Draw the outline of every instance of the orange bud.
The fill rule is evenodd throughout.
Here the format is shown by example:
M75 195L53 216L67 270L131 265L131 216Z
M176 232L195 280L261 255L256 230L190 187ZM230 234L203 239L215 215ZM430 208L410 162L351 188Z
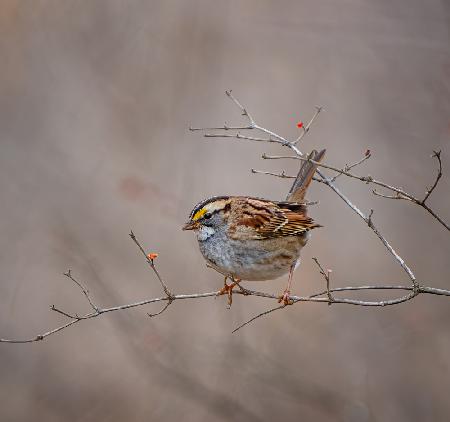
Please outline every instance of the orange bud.
M152 261L158 257L158 253L149 253L147 256L148 259Z

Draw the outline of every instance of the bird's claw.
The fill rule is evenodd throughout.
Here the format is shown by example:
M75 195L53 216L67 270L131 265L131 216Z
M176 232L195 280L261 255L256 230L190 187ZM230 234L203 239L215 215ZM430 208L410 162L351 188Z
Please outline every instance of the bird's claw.
M291 305L295 302L290 298L290 292L289 290L285 290L283 294L278 298L278 303L282 303L285 305L283 306Z
M230 308L232 304L232 300L233 288L238 285L238 281L235 281L229 285L226 282L226 278L224 282L224 286L217 294L218 296L227 294L228 298L228 303L227 307Z

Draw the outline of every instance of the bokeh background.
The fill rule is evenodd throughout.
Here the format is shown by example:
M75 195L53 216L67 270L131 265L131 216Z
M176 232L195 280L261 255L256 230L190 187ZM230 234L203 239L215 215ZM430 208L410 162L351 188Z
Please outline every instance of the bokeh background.
M296 121L307 121L317 104L327 108L301 146L305 150L327 147L327 161L338 166L358 160L369 147L374 156L356 172L376 176L421 196L434 179L437 165L430 157L433 149L443 149L444 177L429 202L448 222L450 214L450 2L436 0L260 1L148 1L2 0L0 8L0 337L26 338L63 323L64 318L48 310L51 303L76 313L89 310L80 292L61 274L68 269L88 286L98 305L109 306L161 295L161 288L127 235L132 228L148 250L160 253L157 266L175 293L205 292L220 288L221 277L205 267L192 234L179 230L195 202L214 194L246 194L282 200L289 188L289 181L249 173L252 168L295 174L298 162L262 162L260 154L284 152L277 146L230 140L205 140L188 126L242 122L240 114L223 92L231 88L261 124L293 139L297 134ZM224 298L177 302L158 318L150 319L145 313L158 311L159 305L119 312L78 325L38 343L23 345L0 344L0 420L5 421L141 421L145 420L222 421L310 420L321 421L443 421L449 419L450 360L450 300L425 294L410 303L382 309L306 303L270 315L233 335L231 330L251 316L274 305L265 299L237 297L229 311ZM408 282L406 276L364 224L325 185L313 184L308 199L321 201L309 213L326 227L314 232L294 281L294 294L308 294L323 288L324 282L310 258L316 256L332 271L333 286ZM370 187L341 177L337 183L364 210L375 209L374 220L424 284L449 289L448 264L450 248L448 232L421 209L407 203L373 197ZM248 285L271 292L281 292L285 280ZM391 297L387 292L354 297Z

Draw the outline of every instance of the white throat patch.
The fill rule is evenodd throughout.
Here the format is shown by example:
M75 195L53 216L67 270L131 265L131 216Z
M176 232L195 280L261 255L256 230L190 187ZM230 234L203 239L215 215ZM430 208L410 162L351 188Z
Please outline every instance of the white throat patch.
M210 237L215 233L215 231L212 227L204 226L202 225L199 230L197 236L198 240L203 241L204 241Z

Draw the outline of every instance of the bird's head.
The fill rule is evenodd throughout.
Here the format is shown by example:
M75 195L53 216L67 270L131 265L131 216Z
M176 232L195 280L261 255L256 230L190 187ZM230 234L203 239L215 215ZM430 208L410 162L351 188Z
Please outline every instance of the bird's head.
M230 208L230 198L227 196L222 196L218 197L213 197L205 200L196 205L190 214L188 222L183 226L183 230L199 230L203 227L208 227L215 230L219 226L223 225L226 215Z

